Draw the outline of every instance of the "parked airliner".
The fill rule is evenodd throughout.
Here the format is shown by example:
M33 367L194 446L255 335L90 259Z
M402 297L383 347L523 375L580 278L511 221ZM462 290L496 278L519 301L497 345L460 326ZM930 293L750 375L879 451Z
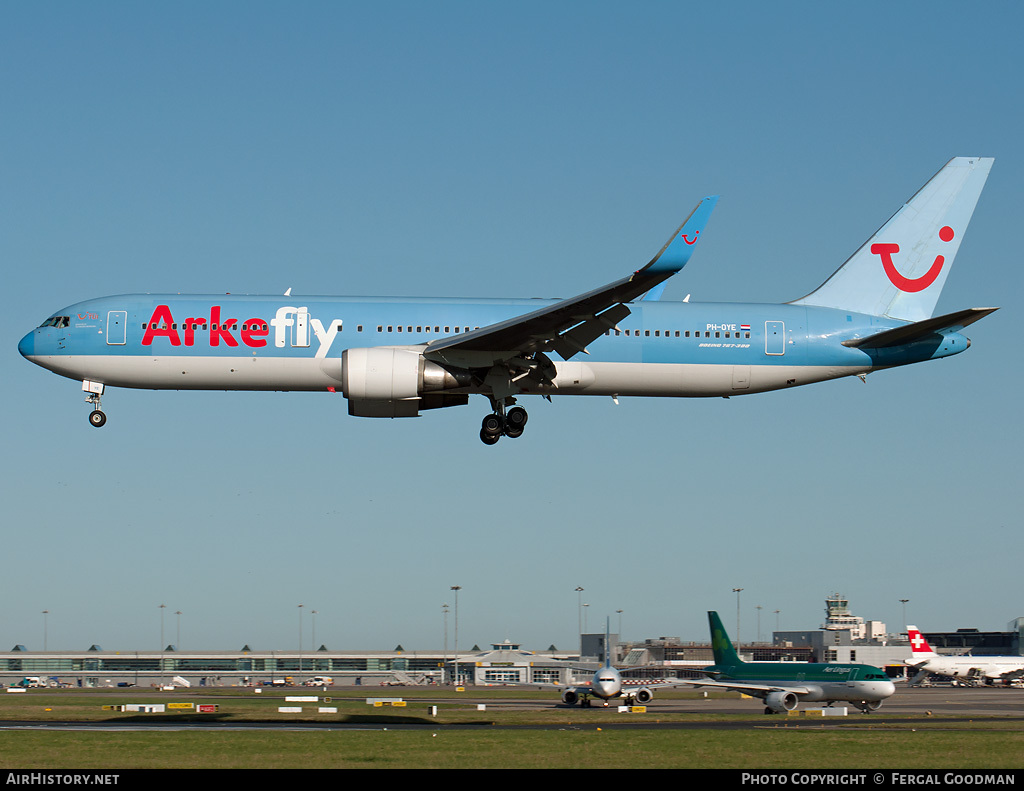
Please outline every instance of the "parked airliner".
M107 422L100 402L106 388L309 391L342 392L351 415L367 417L413 417L425 410L468 404L469 395L482 395L491 402L479 434L487 445L523 434L528 415L516 401L528 395L728 397L787 388L959 354L971 344L961 331L997 308L972 308L936 317L931 316L994 160L960 156L951 160L818 288L806 296L784 304L671 302L658 300L666 280L688 264L718 197L705 197L647 266L607 285L563 300L317 297L271 296L133 294L88 300L57 311L20 341L19 350L27 359L62 376L82 382L93 427Z
M918 671L910 683L914 683L928 674L933 673L964 680L976 680L991 684L997 680L1007 681L1024 675L1024 656L942 655L935 653L915 625L907 626L912 655L904 663Z
M702 670L712 678L689 681L690 685L713 687L736 691L762 699L765 704L765 715L793 710L802 702L854 702L865 714L876 710L895 692L895 685L880 668L862 664L779 662L745 662L741 661L716 612L708 611L715 664Z
M610 620L606 625L606 633L604 645L605 662L603 666L596 671L588 684L569 687L562 691L562 702L571 705L579 704L584 707L589 707L591 697L603 700L606 708L611 700L620 699L631 706L635 703L646 704L653 698L653 691L647 683L624 684L620 671L611 664Z
M594 672L588 683L566 687L560 685L534 682L522 686L555 687L561 689L562 702L569 705L591 706L591 698L601 699L606 708L612 700L620 700L631 707L634 703L645 704L652 700L654 694L652 683L662 687L681 686L682 682L624 682L619 670L612 665L612 648L610 638L610 620L607 620L604 644L604 665Z

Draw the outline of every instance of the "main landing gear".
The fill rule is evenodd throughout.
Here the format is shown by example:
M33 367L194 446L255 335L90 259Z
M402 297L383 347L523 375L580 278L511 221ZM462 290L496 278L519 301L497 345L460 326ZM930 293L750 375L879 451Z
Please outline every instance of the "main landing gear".
M480 439L487 445L495 445L503 435L512 438L517 438L523 434L528 418L528 413L521 407L517 406L505 411L504 405L498 404L495 412L484 417L480 432Z

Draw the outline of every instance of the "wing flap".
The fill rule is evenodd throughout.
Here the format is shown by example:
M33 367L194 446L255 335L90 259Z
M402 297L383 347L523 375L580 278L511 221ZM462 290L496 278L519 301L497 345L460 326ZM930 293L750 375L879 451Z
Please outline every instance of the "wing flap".
M626 305L617 304L600 314L593 316L558 336L552 345L554 350L566 361L578 352L585 352L588 345L609 330L617 329L618 322L624 319L631 311Z

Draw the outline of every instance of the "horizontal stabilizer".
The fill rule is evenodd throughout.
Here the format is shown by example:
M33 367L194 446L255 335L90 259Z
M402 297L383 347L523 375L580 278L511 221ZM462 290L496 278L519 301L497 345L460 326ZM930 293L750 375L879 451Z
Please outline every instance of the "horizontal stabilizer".
M844 346L863 349L895 347L908 344L929 336L951 331L957 332L999 309L997 308L972 308L916 322L880 332L865 338L859 338L843 341Z

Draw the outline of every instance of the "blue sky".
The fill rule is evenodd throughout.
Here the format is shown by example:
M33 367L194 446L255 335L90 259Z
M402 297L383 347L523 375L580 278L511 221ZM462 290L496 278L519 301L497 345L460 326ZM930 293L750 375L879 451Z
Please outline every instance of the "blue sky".
M7 2L0 6L0 250L9 305L0 318L3 426L2 493L6 569L0 589L0 646L42 647L45 608L50 649L156 649L163 603L168 643L180 609L182 649L286 648L311 638L310 610L317 609L316 640L333 648L440 648L443 605L460 584L460 646L511 638L533 648L574 646L579 585L593 631L619 608L626 639L671 635L703 641L708 608L734 616L739 586L745 640L762 606L762 629L817 627L826 595L841 591L858 614L900 628L902 597L910 620L925 629L1000 628L1024 611L1021 590L1019 371L1013 333L1023 294L1016 238L1022 207L1020 8L998 3L964 15L962 4L836 4L532 3ZM953 359L785 392L726 400L562 399L532 403L525 437L487 449L476 435L485 400L405 422L349 418L341 395L108 391L106 428L91 429L79 385L24 362L17 339L60 307L91 297L132 291L464 296L566 297L620 277L647 262L702 195L722 195L695 258L668 286L665 299L783 302L809 293L949 158L961 154L997 158L937 311L998 304L1002 310L968 330L974 347Z

